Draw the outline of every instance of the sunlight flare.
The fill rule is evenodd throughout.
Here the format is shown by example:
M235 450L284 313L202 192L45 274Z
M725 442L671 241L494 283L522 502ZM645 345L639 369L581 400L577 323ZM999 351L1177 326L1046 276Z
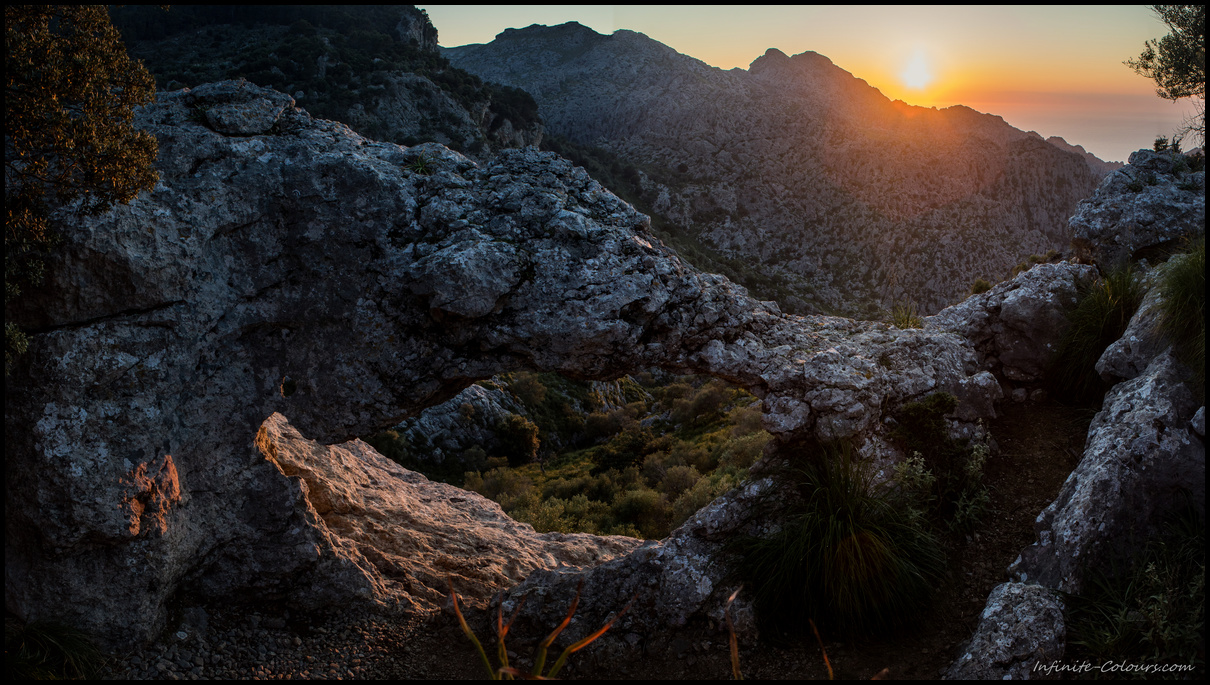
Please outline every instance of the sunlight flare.
M916 48L900 76L901 82L907 87L921 91L934 81L934 77L926 55L922 49Z

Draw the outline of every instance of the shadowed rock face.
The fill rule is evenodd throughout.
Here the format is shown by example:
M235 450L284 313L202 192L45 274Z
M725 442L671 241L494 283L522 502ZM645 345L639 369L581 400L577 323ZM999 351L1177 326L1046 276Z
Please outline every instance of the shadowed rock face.
M694 271L649 234L648 220L563 159L532 151L510 151L481 166L436 144L406 148L364 140L342 125L312 119L285 96L239 81L164 94L138 118L159 139L161 181L154 190L100 217L65 219L65 242L43 290L10 318L32 330L30 351L6 384L6 606L23 618L57 617L96 631L115 644L146 638L164 626L165 606L179 595L281 597L308 607L360 599L403 606L432 606L435 573L401 570L409 558L356 533L370 524L334 524L328 515L367 479L409 481L363 455L361 465L314 479L279 456L306 437L328 445L382 429L495 373L519 369L559 371L580 378L606 379L651 366L718 376L745 386L765 399L765 425L782 443L804 437L854 437L868 454L882 454L882 412L937 390L956 392L970 406L965 421L988 414L1001 389L980 366L984 353L944 326L902 331L881 323L785 315L721 277ZM561 558L536 552L510 572L482 575L471 590L481 599L534 568L552 568ZM509 555L519 539L516 530L450 556L446 565ZM632 543L588 542L577 559L608 560ZM734 516L723 501L697 528L713 530ZM289 419L298 435L267 419L276 412Z

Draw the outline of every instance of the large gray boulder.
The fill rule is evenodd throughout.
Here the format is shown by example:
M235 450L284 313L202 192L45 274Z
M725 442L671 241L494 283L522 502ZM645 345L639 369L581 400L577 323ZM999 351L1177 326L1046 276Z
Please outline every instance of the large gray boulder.
M882 323L784 315L723 278L694 271L650 234L647 219L569 163L545 152L509 151L481 165L436 143L409 148L366 140L340 124L313 120L278 94L238 81L160 95L137 119L159 142L160 183L133 202L97 217L62 217L63 246L49 265L46 286L7 315L30 332L30 349L6 383L6 608L24 619L56 618L97 632L112 644L145 639L163 629L173 599L188 591L211 597L277 597L311 606L362 601L395 606L422 605L434 586L379 583L354 548L381 574L406 555L384 565L315 516L322 509L257 436L275 413L286 417L300 436L326 446L387 428L495 373L530 368L601 380L652 367L713 375L741 384L764 399L765 425L781 443L809 436L851 438L867 446L879 444L883 412L936 391L965 392L974 418L992 406L998 386L987 383L975 349L960 335L938 330L899 330ZM472 586L483 594L499 585L494 580ZM231 116L198 116L222 106ZM486 547L488 557L510 552Z
M1039 264L1007 281L925 319L925 330L953 331L968 340L980 354L980 363L998 377L1016 383L1038 383L1049 373L1051 360L1068 325L1067 314L1077 303L1077 286L1082 279L1093 279L1097 275L1094 267L1063 262L1055 264Z
M1189 240L1205 234L1205 171L1191 171L1189 158L1179 153L1139 150L1131 154L1128 165L1112 173L1103 180L1092 197L1081 202L1070 223L1072 245L1081 258L1109 267L1131 259L1155 258L1177 249Z
M951 680L1006 680L1039 679L1055 675L1051 666L1061 660L1065 651L1066 626L1063 605L1055 592L1039 585L1009 582L998 585L990 594L976 631L963 650L963 655L956 660L945 673L945 678Z
M1077 594L1084 588L1085 573L1129 557L1143 541L1157 533L1165 515L1186 506L1205 511L1205 448L1203 438L1197 435L1191 423L1199 409L1183 379L1185 373L1170 352L1156 357L1139 377L1117 384L1106 396L1102 409L1093 420L1082 460L1068 478L1055 501L1039 515L1036 526L1039 541L1024 550L1008 570L1018 579Z

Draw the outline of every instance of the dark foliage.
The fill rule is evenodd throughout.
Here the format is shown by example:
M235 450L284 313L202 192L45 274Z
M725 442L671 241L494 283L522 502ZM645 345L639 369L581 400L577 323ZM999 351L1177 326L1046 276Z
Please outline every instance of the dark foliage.
M1095 364L1108 346L1121 337L1142 300L1143 292L1132 267L1124 265L1110 270L1104 277L1078 284L1077 304L1068 316L1069 326L1061 339L1052 364L1052 371L1049 375L1052 394L1064 401L1076 404L1098 404L1108 387L1095 370Z
M102 213L114 204L129 202L142 190L152 187L158 178L153 166L158 146L151 135L133 128L133 107L149 103L155 94L152 79L142 65L130 59L103 6L15 6L6 6L5 187L6 220L5 245L6 371L27 342L8 310L24 291L42 282L45 259L58 238L48 219L53 210L74 204L74 211L87 214Z
M784 521L779 531L769 536L737 538L728 543L727 551L735 556L739 577L753 590L759 619L773 630L804 631L809 617L825 630L844 635L875 633L907 624L927 605L944 569L944 553L939 541L907 509L898 507L875 486L867 469L860 464L846 445L814 445L795 460L804 465L785 469L776 476L793 493L791 501L769 502L763 515Z

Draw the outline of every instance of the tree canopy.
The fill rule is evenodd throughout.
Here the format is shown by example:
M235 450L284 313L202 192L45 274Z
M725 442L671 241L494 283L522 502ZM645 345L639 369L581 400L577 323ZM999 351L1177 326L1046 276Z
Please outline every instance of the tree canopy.
M1154 80L1160 97L1176 101L1185 98L1193 98L1200 102L1200 112L1178 135L1192 132L1204 144L1205 136L1205 5L1158 5L1151 8L1170 29L1169 34L1157 40L1148 40L1140 57L1124 62L1138 73Z
M151 102L155 92L154 81L142 64L131 60L104 6L6 6L5 11L6 39L5 148L5 253L6 369L27 344L24 336L8 315L9 306L27 289L41 282L45 256L56 240L49 219L54 210L67 207L81 213L98 213L133 199L140 190L152 188L158 178L153 166L157 150L155 138L133 128L133 107Z

